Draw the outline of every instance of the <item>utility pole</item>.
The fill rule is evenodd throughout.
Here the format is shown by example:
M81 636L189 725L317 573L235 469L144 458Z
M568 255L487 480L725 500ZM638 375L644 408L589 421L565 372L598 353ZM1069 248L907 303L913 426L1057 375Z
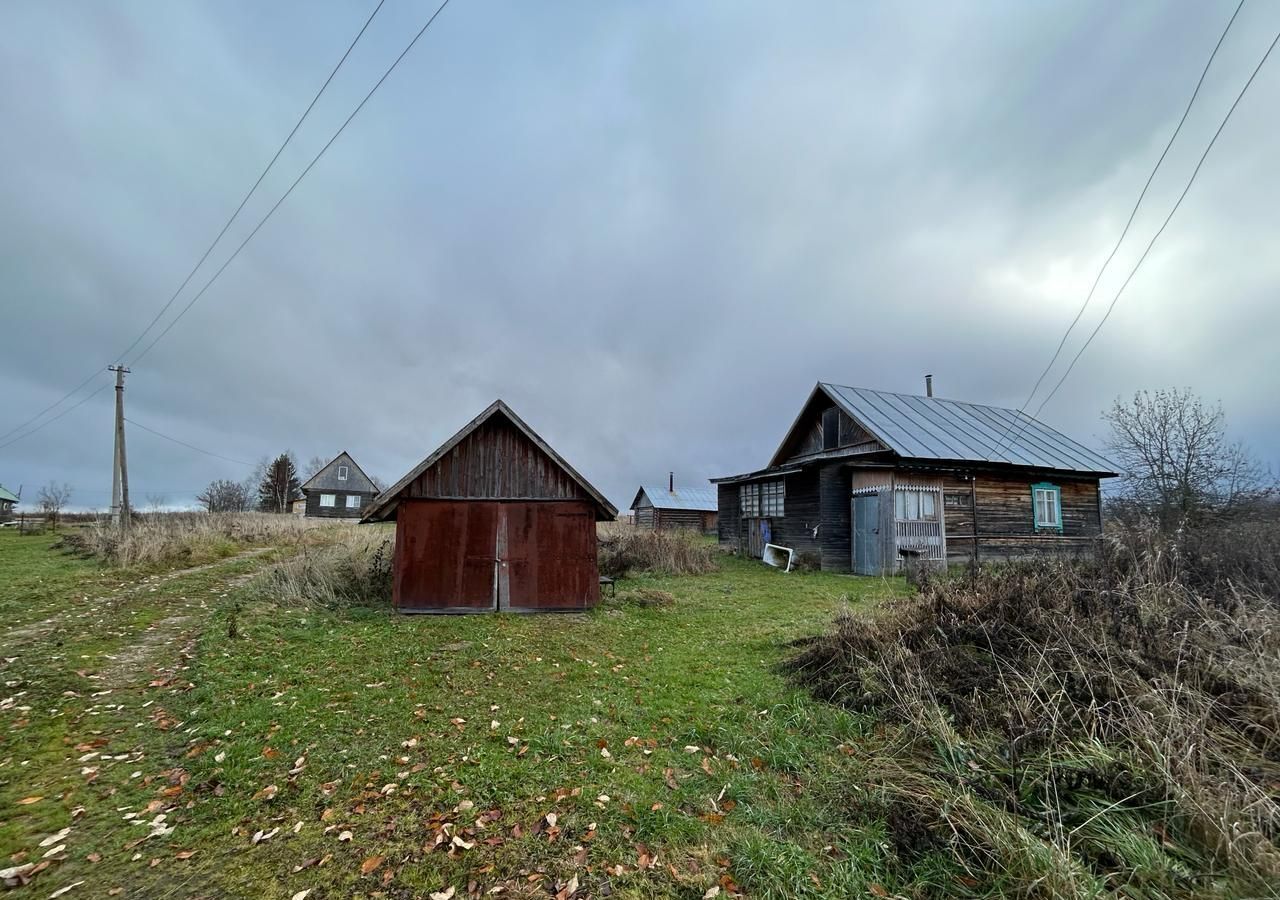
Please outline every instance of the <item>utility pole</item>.
M112 522L124 528L129 526L130 511L124 423L124 376L131 371L122 365L108 367L109 371L113 371L116 375L115 430L112 499Z

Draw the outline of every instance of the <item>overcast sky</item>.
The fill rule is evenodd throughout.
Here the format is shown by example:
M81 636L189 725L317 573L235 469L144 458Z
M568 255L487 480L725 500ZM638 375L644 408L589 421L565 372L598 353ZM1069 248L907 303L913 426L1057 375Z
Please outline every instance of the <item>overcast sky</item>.
M619 506L674 468L681 483L763 467L816 380L920 394L930 372L940 396L1017 407L1084 298L1236 2L965 3L453 2L241 256L128 377L128 418L206 449L246 462L289 448L301 459L349 450L368 472L392 482L497 396L504 399ZM267 163L375 3L10 0L0 8L0 273L2 433L48 405L124 349L166 301ZM1274 467L1280 460L1277 200L1280 196L1280 58L1271 59L1239 106L1183 205L1094 344L1040 418L1087 444L1102 445L1101 410L1138 388L1187 386L1225 406L1232 429ZM1280 26L1280 4L1249 0L1226 40L1176 146L1068 350L1086 338L1175 198L1221 118ZM388 0L316 109L170 316L202 285L302 169L435 8L423 0ZM107 506L111 478L111 390L0 452L0 482L29 496L50 479L71 483L77 506ZM247 467L201 455L134 428L128 434L132 495L185 503L213 477L244 478ZM71 402L110 379L105 371Z

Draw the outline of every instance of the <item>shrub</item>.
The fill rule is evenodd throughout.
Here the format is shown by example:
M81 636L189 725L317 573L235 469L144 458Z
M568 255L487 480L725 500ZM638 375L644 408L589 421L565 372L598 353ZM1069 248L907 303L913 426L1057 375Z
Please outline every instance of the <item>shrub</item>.
M250 591L261 598L283 606L314 606L337 609L355 606L389 604L391 599L392 559L393 543L381 530L348 530L332 543L314 547L304 546L299 553L266 569L252 581Z
M620 579L633 570L666 575L693 575L711 573L719 568L714 544L696 532L683 529L661 531L633 528L617 528L601 534L598 546L598 559L600 574Z
M898 725L890 751L871 760L869 777L899 853L906 856L945 847L965 869L1006 885L1010 893L1073 896L1119 889L1157 898L1189 894L1254 895L1280 876L1280 616L1267 574L1236 566L1223 545L1204 536L1169 540L1143 531L1111 541L1097 563L1038 562L928 581L917 596L901 600L875 616L845 614L830 635L811 642L787 667L821 698L877 713ZM1211 595L1196 589L1205 583L1222 587Z

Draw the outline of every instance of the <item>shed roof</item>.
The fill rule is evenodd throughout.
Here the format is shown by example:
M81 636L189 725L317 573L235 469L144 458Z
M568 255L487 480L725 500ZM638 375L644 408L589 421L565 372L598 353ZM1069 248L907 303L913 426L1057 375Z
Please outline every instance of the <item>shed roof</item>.
M1104 475L1114 475L1114 465L1100 455L1021 411L932 397L895 393L819 382L814 391L823 391L843 410L899 456L911 459L996 463Z
M503 401L499 398L392 486L380 494L364 511L361 522L384 521L394 510L402 494L413 482L469 435L494 416L501 415L567 474L591 499L596 507L597 517L602 520L616 519L617 510L603 495L571 466Z
M19 502L20 498L7 489L0 485L0 501Z
M670 491L664 486L641 485L630 508L635 509L642 494L647 496L652 506L659 509L686 510L705 512L718 512L718 504L716 492L713 488L689 487L677 487L675 491Z

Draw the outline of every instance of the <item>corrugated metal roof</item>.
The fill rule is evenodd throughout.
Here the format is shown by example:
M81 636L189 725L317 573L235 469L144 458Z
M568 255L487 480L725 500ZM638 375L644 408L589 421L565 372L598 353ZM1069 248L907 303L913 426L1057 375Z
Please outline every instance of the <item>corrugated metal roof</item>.
M678 486L674 492L668 491L665 485L654 486L642 485L640 489L649 499L653 506L658 509L691 510L706 512L716 512L718 508L717 492L711 488L694 488ZM638 502L639 493L636 498Z
M0 485L0 501L19 502L20 497Z
M1051 469L1113 474L1115 467L1107 459L1030 416L1014 410L938 398L909 395L824 383L819 386L850 415L903 458L994 462Z

